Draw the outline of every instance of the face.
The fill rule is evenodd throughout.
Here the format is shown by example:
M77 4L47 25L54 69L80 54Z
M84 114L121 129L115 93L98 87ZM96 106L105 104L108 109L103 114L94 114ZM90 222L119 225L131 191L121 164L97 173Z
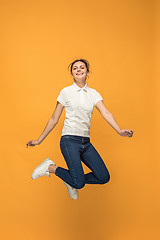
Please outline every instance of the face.
M79 83L84 82L86 81L87 74L88 76L87 69L85 63L84 63L80 61L79 61L75 63L74 64L72 68L72 75L74 79L75 80Z

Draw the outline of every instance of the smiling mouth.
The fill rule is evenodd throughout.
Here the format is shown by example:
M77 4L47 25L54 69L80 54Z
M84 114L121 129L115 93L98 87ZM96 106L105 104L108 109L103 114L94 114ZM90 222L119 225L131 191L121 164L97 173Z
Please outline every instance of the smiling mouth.
M83 73L78 73L75 75L83 75Z

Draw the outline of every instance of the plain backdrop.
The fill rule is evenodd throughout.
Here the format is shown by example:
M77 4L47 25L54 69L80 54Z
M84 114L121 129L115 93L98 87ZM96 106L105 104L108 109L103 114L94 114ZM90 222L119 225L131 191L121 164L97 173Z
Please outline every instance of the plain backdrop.
M1 135L0 140L1 150L0 183L1 189L0 206L0 237L4 240L40 240L44 239L73 240L89 239L96 240L136 240L160 239L159 225L160 209L159 183L160 163L159 139L160 131L159 125L160 119L159 109L160 93L160 72L159 68L160 56L159 12L160 8L160 1L150 0L91 0L82 1L21 0L0 0L0 68L0 83ZM79 191L79 198L76 202L70 198L66 188L61 179L52 174L50 178L45 176L32 181L31 176L32 172L45 158L50 157L58 166L67 167L61 153L59 143L65 116L64 110L58 124L42 143L38 146L26 148L26 143L30 140L36 140L44 129L56 106L56 99L62 88L70 85L74 82L67 68L70 63L77 58L85 58L90 62L91 72L87 82L88 86L95 89L102 95L105 105L115 118L121 129L129 129L135 131L132 138L122 137L104 120L95 107L91 122L91 141L108 167L111 177L110 182L104 185L87 185ZM83 164L86 174L90 170Z

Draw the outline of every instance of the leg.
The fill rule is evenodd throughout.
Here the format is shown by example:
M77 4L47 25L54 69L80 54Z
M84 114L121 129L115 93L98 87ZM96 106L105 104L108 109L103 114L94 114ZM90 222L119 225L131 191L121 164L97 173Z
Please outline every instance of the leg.
M85 183L90 184L103 184L107 183L110 179L110 175L106 166L101 157L97 151L91 143L86 148L81 155L81 158L85 165L92 170L92 172L85 174Z
M66 162L69 170L65 169L61 167L57 167L57 168L55 171L55 175L56 175L62 179L64 181L74 188L79 189L84 187L85 183L85 177L81 161L80 154L80 149L81 151L80 145L79 143L73 142L68 138L63 138L62 140L61 138L60 145L61 151Z
M57 166L54 164L50 164L48 168L49 172L55 174L55 173Z

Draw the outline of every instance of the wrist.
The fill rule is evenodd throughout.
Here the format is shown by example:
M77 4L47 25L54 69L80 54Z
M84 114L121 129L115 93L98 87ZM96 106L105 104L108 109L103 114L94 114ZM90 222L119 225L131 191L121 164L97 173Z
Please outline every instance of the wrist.
M121 130L118 130L118 134L120 135L121 134Z

